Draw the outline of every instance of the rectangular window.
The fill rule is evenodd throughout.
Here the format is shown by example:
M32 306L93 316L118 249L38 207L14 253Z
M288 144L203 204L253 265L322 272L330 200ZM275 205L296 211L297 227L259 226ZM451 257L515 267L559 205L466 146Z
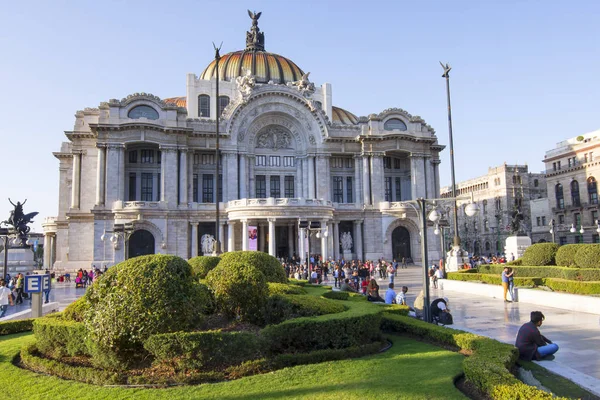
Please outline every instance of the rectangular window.
M600 243L600 236L597 234L593 234L592 237L592 243Z
M342 203L343 203L343 177L338 176L334 176L333 179L333 202Z
M352 169L354 165L353 165L354 163L352 158L345 158L345 168L350 169Z
M567 244L567 237L565 236L561 236L559 239L559 241L560 245L564 245Z
M151 173L142 173L141 176L141 201L152 201L153 187L153 174Z
M395 157L393 161L394 163L394 169L399 169L401 168L401 164L400 159L396 158Z
M157 151L157 164L161 164L162 160L162 153L159 149L159 151Z
M219 178L218 197L218 201L221 202L223 201L223 178L222 174L219 174Z
M544 216L542 216L542 226L546 226L546 217Z
M558 218L559 224L564 224L565 221L564 216L565 215L560 214L562 215L558 215Z
M269 160L270 166L279 167L280 165L280 156L269 156Z
M540 226L541 224L541 217L537 216L539 217L536 218L537 226Z
M346 196L347 194L346 202L349 203L353 203L353 181L352 177L347 177L346 180Z
M255 165L258 166L265 166L267 165L266 160L266 156L262 156L259 155L255 157Z
M385 157L383 158L384 168L387 169L391 169L392 164L391 157Z
M256 197L259 198L266 198L266 176L264 175L256 175L255 179L256 183L255 182L256 188Z
M287 198L294 198L295 196L294 176L285 176L284 179L284 197Z
M192 196L193 202L198 202L198 174L193 174L193 192Z
M589 155L589 161L592 162L593 160L593 152L590 152Z
M581 214L579 213L575 213L574 216L574 224L577 229L579 229L581 226Z
M219 96L218 100L219 104L218 115L221 116L224 110L227 106L229 103L229 97L225 96Z
M396 177L395 180L395 199L397 202L402 201L402 198L401 193L402 195L401 179L400 177Z
M591 213L592 220L594 224L597 224L598 220L598 212L597 210L593 210Z
M568 167L572 167L573 165L572 159L570 158L568 158Z
M132 150L130 151L129 152L129 163L137 163L137 150Z
M331 158L330 159L330 167L336 169L343 168L343 161L341 157L333 157Z
M584 162L587 163L588 161L588 153L585 153L584 156Z
M556 171L557 170L557 166L555 161L553 164L553 170Z
M276 198L280 198L281 197L280 184L280 176L270 176L270 197Z
M141 163L153 163L154 161L154 150L141 150Z
M193 156L193 164L196 165L200 164L200 154L196 153L194 153Z
M205 203L214 203L214 191L213 174L202 174L202 202Z
M561 161L558 161L557 164L558 171L559 170L561 169Z
M162 186L161 175L162 174L158 173L158 177L157 180L158 184L157 191L157 201L161 201L161 188Z
M390 177L385 177L385 201L389 201L388 202L392 201L392 178Z
M294 167L295 163L295 158L292 156L285 156L283 157L284 167Z
M200 95L199 98L198 111L199 109L199 117L203 117L208 118L210 117L210 97L207 95Z
M128 201L136 201L136 173L130 173L129 176L129 192Z
M213 154L202 154L201 157L203 166L204 165L214 165L215 163L215 155Z

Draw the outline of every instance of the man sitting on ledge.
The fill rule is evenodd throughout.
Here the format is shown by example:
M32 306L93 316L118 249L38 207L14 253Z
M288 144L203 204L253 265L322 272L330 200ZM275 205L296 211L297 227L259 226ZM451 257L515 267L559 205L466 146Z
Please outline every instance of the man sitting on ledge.
M357 292L357 290L352 287L349 283L349 279L347 278L346 278L340 288L341 291L353 292Z
M531 313L530 322L524 324L519 330L517 337L515 346L519 349L520 354L520 358L529 361L535 358L536 360L547 359L554 359L553 354L557 352L559 347L540 333L539 328L545 318L541 311L532 311Z

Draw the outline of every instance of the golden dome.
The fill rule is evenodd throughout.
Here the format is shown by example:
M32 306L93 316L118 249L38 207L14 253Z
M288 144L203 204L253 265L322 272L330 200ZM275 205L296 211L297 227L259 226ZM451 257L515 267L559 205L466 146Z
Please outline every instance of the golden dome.
M219 66L219 79L226 81L234 81L235 78L242 75L242 68L249 69L254 76L257 83L267 83L270 81L279 84L300 80L304 72L292 61L282 56L276 54L263 51L252 51L244 50L226 54L220 59ZM200 76L200 79L210 79L215 77L216 69L216 62L214 59Z
M164 104L165 103L168 103L176 105L177 107L181 107L185 108L187 105L187 101L186 97L173 97L171 98L167 98L163 99Z
M355 125L358 123L358 119L355 115L348 111L338 107L332 106L332 122L341 124L350 125Z
M264 48L264 34L258 27L258 23L261 13L254 13L248 10L248 14L252 20L252 24L250 31L246 32L246 46L245 50L229 53L222 56L219 62L219 79L226 81L234 81L236 77L241 76L244 68L251 71L254 76L257 83L269 83L270 81L279 84L300 80L304 73L295 63L288 59L277 54L266 52ZM214 78L216 74L216 62L214 59L200 75L200 79L208 80Z

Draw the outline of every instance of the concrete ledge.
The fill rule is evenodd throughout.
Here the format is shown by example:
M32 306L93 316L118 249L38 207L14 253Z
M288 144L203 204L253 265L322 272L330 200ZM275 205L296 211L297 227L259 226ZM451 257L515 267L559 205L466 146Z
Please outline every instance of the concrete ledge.
M554 292L550 292L536 289L520 288L514 288L516 302L545 306L572 311L581 312L600 315L600 297L596 297ZM458 281L445 279L437 281L440 289L460 292L494 298L503 299L503 286L480 283Z
M19 320L24 319L31 318L31 309L27 309L4 317L0 319L0 321L4 321ZM44 304L42 309L43 315L45 315L55 311L59 311L60 302L49 302L51 303Z

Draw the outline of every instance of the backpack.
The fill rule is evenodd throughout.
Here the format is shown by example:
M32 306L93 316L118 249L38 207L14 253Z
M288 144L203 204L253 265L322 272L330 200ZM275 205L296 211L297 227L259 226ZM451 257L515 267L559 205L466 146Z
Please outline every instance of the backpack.
M452 325L453 323L453 318L451 314L447 312L441 312L439 316L439 323L445 325Z

